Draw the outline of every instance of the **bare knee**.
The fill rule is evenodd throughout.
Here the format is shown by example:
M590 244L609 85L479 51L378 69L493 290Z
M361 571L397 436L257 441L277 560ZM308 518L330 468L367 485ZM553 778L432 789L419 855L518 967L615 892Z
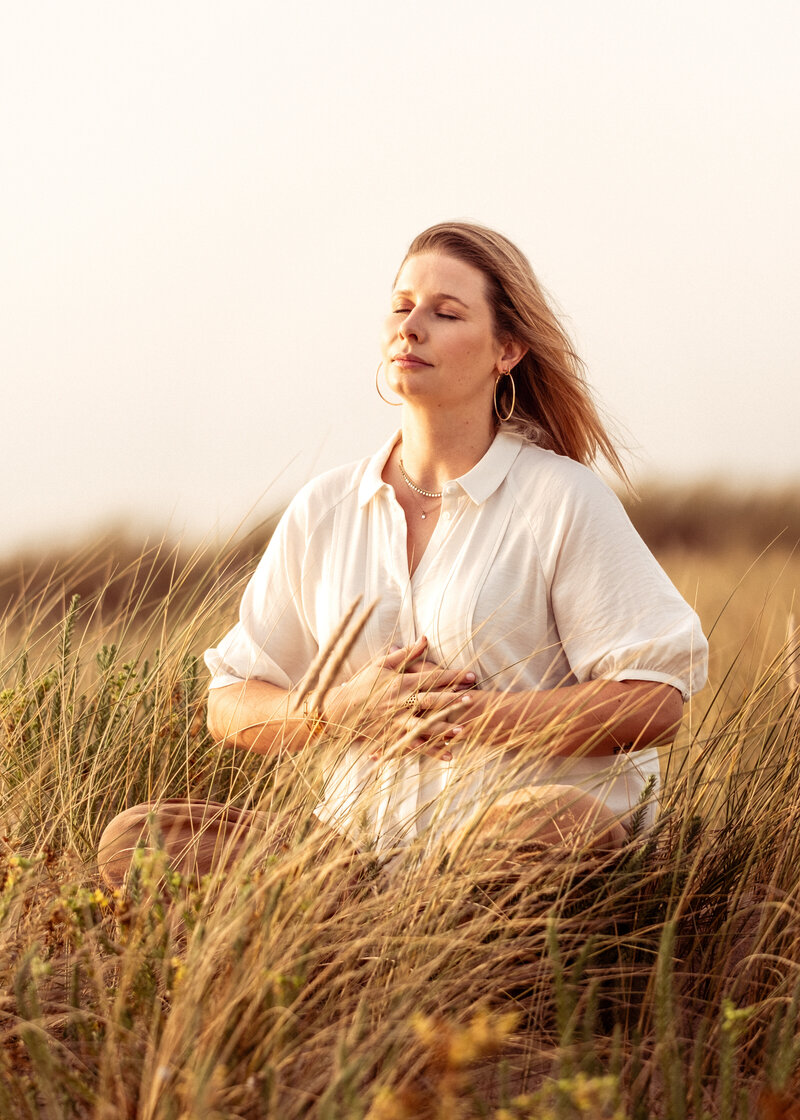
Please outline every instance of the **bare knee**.
M102 877L107 884L114 889L121 888L138 844L147 837L149 831L147 821L153 807L149 805L141 805L130 808L119 814L111 820L102 833L98 845L98 865Z
M602 801L577 787L554 784L520 789L503 796L492 807L491 812L498 827L510 828L513 835L571 847L602 848L617 848L625 841L626 833L618 818Z
M524 852L541 854L554 849L596 853L615 850L625 842L626 833L618 818L601 801L576 787L561 785L544 785L516 790L502 796L478 814L454 837L450 847L467 845L493 849L498 855L501 849L515 859Z
M239 853L252 835L263 833L268 823L268 815L213 802L193 801L186 799L166 799L157 803L150 802L131 807L112 819L101 836L98 849L98 862L101 876L113 888L121 887L130 868L137 849L164 851L172 868L199 879L230 856Z

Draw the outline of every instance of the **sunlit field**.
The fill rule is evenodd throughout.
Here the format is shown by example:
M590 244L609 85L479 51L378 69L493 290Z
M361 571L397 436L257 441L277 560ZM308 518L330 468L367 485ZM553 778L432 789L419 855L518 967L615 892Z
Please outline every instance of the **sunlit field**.
M66 556L21 557L0 565L0 1032L0 1118L320 1118L339 1120L488 1117L492 1120L800 1117L800 608L800 500L789 494L741 498L701 489L672 496L649 494L631 513L681 592L697 608L711 642L710 682L689 707L679 740L662 758L662 809L652 831L634 825L626 847L612 855L522 849L500 863L476 843L448 857L413 851L391 863L367 849L355 855L345 841L322 852L305 834L319 786L319 751L341 749L341 740L277 761L228 751L213 743L205 729L203 649L227 630L267 530L220 549L98 540ZM109 893L96 870L97 839L112 815L140 801L188 795L260 807L280 817L296 809L301 826L269 856L257 848L201 885L183 881L158 853L138 858L124 892Z

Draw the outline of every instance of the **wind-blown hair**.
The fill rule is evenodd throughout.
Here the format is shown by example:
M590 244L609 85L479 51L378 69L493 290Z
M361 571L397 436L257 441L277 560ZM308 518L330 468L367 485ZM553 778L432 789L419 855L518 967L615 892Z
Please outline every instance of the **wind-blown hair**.
M502 426L515 430L530 441L590 466L600 453L624 482L629 480L616 448L599 415L585 378L583 365L548 301L526 257L512 242L497 232L474 223L443 222L426 229L413 240L403 262L422 253L444 253L478 269L486 278L486 294L493 312L496 335L501 339L510 337L528 348L526 354L513 369L517 397L512 418ZM512 406L512 388L506 377L498 384L497 405L504 416Z

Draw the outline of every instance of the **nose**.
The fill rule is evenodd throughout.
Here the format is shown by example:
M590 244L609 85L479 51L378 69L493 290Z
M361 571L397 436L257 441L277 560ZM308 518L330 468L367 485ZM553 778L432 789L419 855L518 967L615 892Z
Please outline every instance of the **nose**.
M410 310L407 315L402 318L399 330L401 337L411 340L419 341L422 335L422 321L419 313L419 309L415 307Z

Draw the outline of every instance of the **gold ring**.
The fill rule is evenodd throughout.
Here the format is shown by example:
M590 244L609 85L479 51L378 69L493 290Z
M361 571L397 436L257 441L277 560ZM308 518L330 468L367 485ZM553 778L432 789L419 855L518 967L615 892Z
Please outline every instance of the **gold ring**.
M418 700L418 690L414 690L403 702L404 706L408 707L413 709L416 705Z

